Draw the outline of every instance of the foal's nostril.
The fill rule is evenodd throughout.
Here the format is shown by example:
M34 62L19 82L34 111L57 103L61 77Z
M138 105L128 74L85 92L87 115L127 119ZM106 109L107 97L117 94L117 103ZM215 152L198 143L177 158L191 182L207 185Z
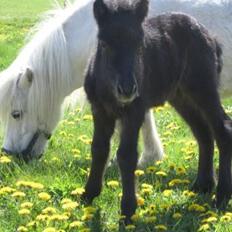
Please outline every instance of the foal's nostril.
M136 94L137 90L137 84L132 84L134 85L123 86L123 87L120 85L117 86L117 91L119 95L124 96L125 96L129 97Z
M124 93L123 89L119 83L117 86L117 90L119 95L124 95Z

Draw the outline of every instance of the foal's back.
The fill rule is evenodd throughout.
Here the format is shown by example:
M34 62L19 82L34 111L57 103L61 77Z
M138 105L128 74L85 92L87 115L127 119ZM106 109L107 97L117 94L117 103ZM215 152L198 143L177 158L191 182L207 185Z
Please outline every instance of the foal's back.
M162 104L166 100L168 100L175 96L177 90L184 90L189 86L197 88L200 86L212 86L212 88L217 88L218 79L218 75L222 68L221 53L221 49L215 38L209 35L207 30L193 18L187 15L179 13L169 13L167 14L163 14L157 17L147 19L144 24L145 38L144 62L145 66L144 88L143 91L147 101L154 105Z

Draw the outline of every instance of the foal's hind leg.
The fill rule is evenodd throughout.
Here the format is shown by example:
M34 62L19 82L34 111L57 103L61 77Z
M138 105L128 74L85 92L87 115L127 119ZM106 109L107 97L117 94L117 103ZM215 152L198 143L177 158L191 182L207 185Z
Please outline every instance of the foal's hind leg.
M229 118L223 110L221 105L219 96L216 89L212 89L208 88L209 89L199 89L202 91L193 92L192 89L189 89L188 93L191 97L208 122L214 134L219 151L220 155L219 160L219 174L217 190L217 207L226 205L231 197L232 189L231 163L232 155L232 132L230 127L227 122Z
M198 142L199 148L199 155L198 174L195 182L192 188L196 191L206 193L211 192L215 184L214 172L213 167L213 161L214 141L213 136L208 124L202 116L200 112L185 98L179 94L176 98L171 101L170 102L181 116L183 117L190 127L194 135Z

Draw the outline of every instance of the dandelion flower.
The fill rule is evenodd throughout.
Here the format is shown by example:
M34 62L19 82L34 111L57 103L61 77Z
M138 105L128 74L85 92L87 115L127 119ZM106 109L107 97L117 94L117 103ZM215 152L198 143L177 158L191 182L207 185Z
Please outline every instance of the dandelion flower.
M182 214L180 213L174 213L172 217L174 219L178 219L182 218Z
M167 227L164 225L158 225L154 227L156 228L155 229L159 231L167 231Z
M79 221L72 221L74 222L70 223L69 227L70 229L75 228L81 228L79 227L83 226L83 222Z
M129 225L128 225L125 227L127 231L128 230L134 230L135 229L135 225L131 224Z
M144 171L143 170L139 170L139 169L135 171L135 176L139 176L137 177L144 175Z
M22 209L18 211L19 215L29 215L31 213L30 210L26 209Z
M84 188L77 188L71 192L71 195L81 195L85 192Z
M20 207L23 208L32 208L33 207L33 203L29 202L25 202L21 204Z
M204 212L205 211L205 207L198 204L191 204L188 208L189 211Z
M156 216L146 216L145 218L145 222L149 224L149 223L153 223L156 222L157 219Z
M39 199L46 201L50 200L51 198L51 197L48 193L44 192L42 192L38 194Z
M17 228L17 232L27 232L29 230L24 226L20 226Z
M56 209L52 207L48 207L42 210L43 215L44 214L55 214L56 213Z
M82 221L88 221L92 219L93 218L93 214L87 213L85 213L81 218Z
M166 177L167 175L168 174L163 171L157 171L155 174L158 176Z
M92 214L96 212L97 209L95 207L89 206L87 207L86 207L83 209L84 213L88 214Z
M64 210L71 211L78 207L79 204L76 202L68 202L70 203L63 204L62 207Z
M4 187L0 188L0 195L3 195L12 193L16 191L16 189L6 186L7 187Z
M229 216L225 215L221 217L220 220L222 222L231 222L232 220L232 218Z
M163 196L168 197L173 193L173 191L169 189L163 191Z
M26 196L27 195L23 192L17 191L13 193L12 196L12 197L17 198L21 198Z
M0 159L0 163L4 164L11 163L11 159L6 156L1 156Z
M119 186L119 182L114 180L110 180L112 181L108 181L107 184L108 187L117 188Z
M137 202L138 206L143 206L145 202L144 198L140 197L137 197Z
M49 227L44 230L42 231L45 232L57 232L57 230L53 227Z
M197 230L200 232L204 231L208 231L210 229L210 225L208 224L205 224L201 225L201 227Z

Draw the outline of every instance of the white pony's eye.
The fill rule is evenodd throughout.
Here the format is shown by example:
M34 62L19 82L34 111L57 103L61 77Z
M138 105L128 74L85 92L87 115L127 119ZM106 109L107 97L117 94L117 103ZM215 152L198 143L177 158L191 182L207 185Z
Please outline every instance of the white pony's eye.
M18 111L16 110L12 112L11 115L13 118L17 120L21 118L22 116L22 111Z

